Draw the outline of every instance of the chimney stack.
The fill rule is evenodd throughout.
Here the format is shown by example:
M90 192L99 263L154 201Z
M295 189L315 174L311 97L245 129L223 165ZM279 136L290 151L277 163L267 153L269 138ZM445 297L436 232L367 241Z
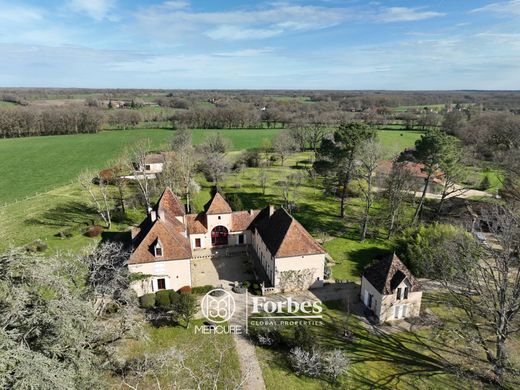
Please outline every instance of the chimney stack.
M269 216L272 216L274 213L275 209L273 205L269 205Z
M157 218L157 215L155 210L151 210L150 213L150 217L152 222L155 222Z

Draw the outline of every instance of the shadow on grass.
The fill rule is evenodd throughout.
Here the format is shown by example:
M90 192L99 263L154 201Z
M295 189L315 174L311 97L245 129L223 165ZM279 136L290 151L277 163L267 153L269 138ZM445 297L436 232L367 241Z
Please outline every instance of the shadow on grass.
M264 195L260 192L232 192L233 189L226 189L226 198L229 199L236 194L241 201L244 207L244 210L255 209L261 209L273 203L275 199L274 195L268 194ZM238 209L234 211L239 211Z
M71 202L64 203L44 212L37 217L26 219L24 223L32 225L43 225L60 228L65 227L75 227L81 225L88 226L94 224L97 216L95 209L83 203L75 201L69 201Z
M322 337L322 343L331 349L340 347L346 350L354 367L358 364L372 364L371 368L380 364L380 369L375 379L373 373L367 374L366 368L351 371L351 378L360 385L380 389L395 389L397 384L419 388L434 384L436 388L460 389L460 382L445 374L455 375L463 381L461 377L477 379L485 383L490 383L488 377L478 375L473 369L477 363L486 362L473 354L456 349L448 345L444 341L429 337L432 333L416 332L399 332L387 334L374 327L372 331L367 330L361 322L351 317L348 323L349 330L353 333L353 342L347 342L342 338L344 322L338 320L337 316L325 311L324 316L324 328L319 332L327 337ZM385 372L385 365L392 365L392 372ZM423 383L426 380L431 381L434 376L434 382ZM461 360L471 364L464 365ZM330 303L324 303L328 307Z

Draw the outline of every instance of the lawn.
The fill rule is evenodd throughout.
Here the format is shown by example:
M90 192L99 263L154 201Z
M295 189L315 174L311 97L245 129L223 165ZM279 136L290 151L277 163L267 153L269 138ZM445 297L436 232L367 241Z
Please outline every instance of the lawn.
M124 148L140 139L149 138L157 148L167 143L174 136L174 131L163 129L137 129L122 131L106 131L96 134L86 134L8 139L0 140L0 164L3 172L0 178L0 204L9 202L49 190L69 183L76 178L81 171L88 168L99 169L106 167L110 160L118 157ZM280 130L255 129L219 130L223 135L231 140L234 150L238 150L260 146L263 138L272 139ZM215 130L193 130L194 143L199 143Z
M180 352L186 360L185 364L187 368L191 369L194 375L199 378L206 377L211 373L220 372L218 388L234 388L231 384L236 384L240 378L240 368L237 354L231 334L195 334L195 325L202 325L202 320L193 320L188 330L181 326L157 326L148 325L144 328L145 334L137 340L125 340L117 352L128 359L139 358L144 356L160 355L174 349ZM164 373L159 373L159 381L162 388L169 389L174 387L187 388L197 388L187 372L178 372L168 373L166 369ZM141 382L140 388L155 388L156 383L154 378L150 375ZM112 384L111 388L116 389L122 388L119 378L113 377L108 381ZM217 360L222 352L224 352L223 366L218 367ZM205 381L206 388L210 388L210 382ZM177 386L172 386L174 378L177 382ZM129 380L131 384L136 385L135 381Z
M341 377L337 386L324 381L295 375L291 370L286 357L287 351L278 351L257 346L257 355L260 361L267 390L279 389L281 382L286 390L309 390L342 388L363 389L473 389L486 388L483 384L475 380L449 374L449 367L454 370L469 371L483 361L480 355L464 355L464 346L460 346L455 338L442 339L436 336L436 330L426 329L409 332L397 332L387 335L377 334L371 331L355 316L347 314L341 301L324 302L323 326L309 325L317 338L317 346L328 349L342 349L351 362L349 372ZM346 327L353 333L353 340L349 341L341 337ZM444 322L449 326L449 313L442 313Z

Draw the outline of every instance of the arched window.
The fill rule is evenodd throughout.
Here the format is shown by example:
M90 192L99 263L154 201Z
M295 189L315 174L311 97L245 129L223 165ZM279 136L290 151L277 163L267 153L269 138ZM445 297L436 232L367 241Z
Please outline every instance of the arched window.
M228 230L226 227L219 225L214 228L211 233L212 244L213 246L228 245Z

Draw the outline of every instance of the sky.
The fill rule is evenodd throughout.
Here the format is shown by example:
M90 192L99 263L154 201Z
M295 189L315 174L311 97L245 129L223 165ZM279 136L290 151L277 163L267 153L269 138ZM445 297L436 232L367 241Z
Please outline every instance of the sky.
M318 0L269 1L207 0L134 1L130 0L0 0L0 87L54 87L208 89L386 89L393 90L520 89L520 0L493 1L471 0L404 1Z

